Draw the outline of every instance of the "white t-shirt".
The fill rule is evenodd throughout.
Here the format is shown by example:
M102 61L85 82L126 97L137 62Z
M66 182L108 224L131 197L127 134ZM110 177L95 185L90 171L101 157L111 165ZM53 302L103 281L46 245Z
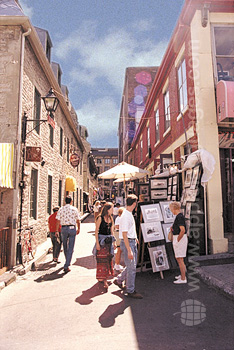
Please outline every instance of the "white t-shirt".
M137 238L135 221L133 216L131 212L126 209L125 209L122 214L119 226L119 238L122 239L123 239L122 231L123 232L127 232L127 237L132 239L136 239Z
M117 218L115 220L115 225L120 225L120 222L121 216L117 216Z

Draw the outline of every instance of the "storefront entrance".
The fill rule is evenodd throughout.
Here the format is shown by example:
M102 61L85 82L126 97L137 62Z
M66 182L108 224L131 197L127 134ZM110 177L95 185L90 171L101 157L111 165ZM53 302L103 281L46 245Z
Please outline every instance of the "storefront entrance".
M234 148L220 148L221 173L222 186L223 208L224 231L228 238L230 238L233 242L234 238L234 189L233 185L234 181Z

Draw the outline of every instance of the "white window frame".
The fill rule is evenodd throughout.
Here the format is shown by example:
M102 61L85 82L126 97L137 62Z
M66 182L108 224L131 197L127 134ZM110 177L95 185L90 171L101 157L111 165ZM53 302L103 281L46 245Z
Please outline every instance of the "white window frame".
M165 91L163 96L164 98L164 118L165 126L164 124L165 129L165 133L169 128L170 130L171 124L170 107L170 99L169 88L167 87L166 91Z
M180 62L177 68L178 84L178 88L179 106L179 111L182 112L185 110L188 104L188 99L187 84L187 80L186 62L184 57L183 57ZM184 66L184 70L183 68Z

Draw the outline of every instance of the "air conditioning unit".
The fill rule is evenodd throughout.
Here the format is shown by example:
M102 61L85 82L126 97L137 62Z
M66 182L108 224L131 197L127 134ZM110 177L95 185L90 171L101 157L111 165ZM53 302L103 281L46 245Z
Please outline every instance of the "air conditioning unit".
M219 81L216 88L217 102L217 121L218 123L223 122L230 123L234 123L234 81L226 81L222 80L220 81Z

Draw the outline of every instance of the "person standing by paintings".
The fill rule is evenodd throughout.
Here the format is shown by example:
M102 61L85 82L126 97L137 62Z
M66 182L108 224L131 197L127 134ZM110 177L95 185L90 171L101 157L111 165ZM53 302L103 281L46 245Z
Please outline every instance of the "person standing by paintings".
M113 243L115 240L113 231L114 229L114 224L112 216L113 214L113 203L108 202L104 204L101 213L97 218L96 221L95 233L96 243L96 253L95 251L97 263L96 277L98 281L103 283L107 292L108 289L108 285L107 281L108 277L113 276L114 273L113 268L112 259L114 255Z
M180 275L175 277L176 280L173 282L176 284L182 284L187 283L186 274L186 266L184 262L184 258L186 257L188 241L188 238L186 232L185 216L181 213L181 206L180 202L173 202L169 204L169 208L173 214L174 215L176 215L174 222L171 228L171 230L173 234L173 242L172 242L175 255L177 261L179 265L180 271Z
M124 259L126 267L123 271L117 278L113 283L122 289L123 287L123 283L125 280L126 288L126 296L137 299L141 299L144 297L135 291L135 283L137 260L137 246L138 240L137 238L135 221L132 213L137 206L137 196L133 194L129 194L126 201L127 206L121 216L119 234L120 240L121 238L120 248L124 253Z

